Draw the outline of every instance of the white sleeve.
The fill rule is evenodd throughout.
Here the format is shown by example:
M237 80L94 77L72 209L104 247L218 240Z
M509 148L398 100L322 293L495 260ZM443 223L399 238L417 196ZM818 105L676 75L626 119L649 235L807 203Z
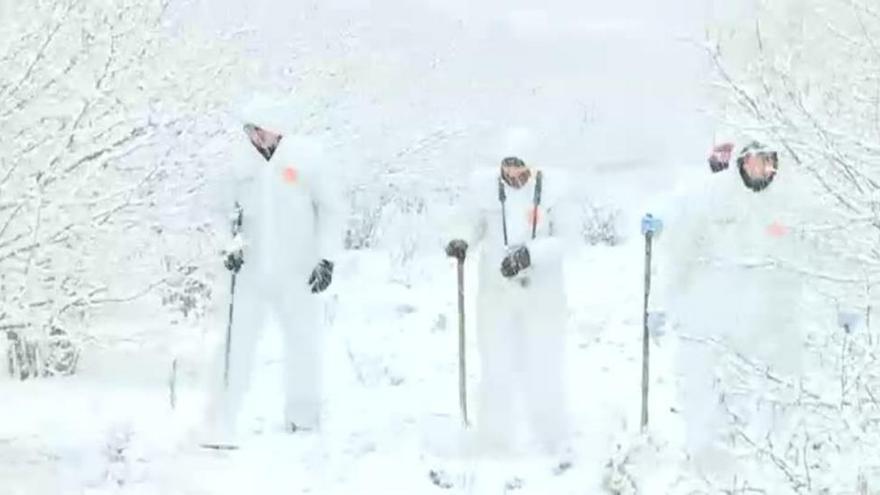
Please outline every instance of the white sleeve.
M229 159L223 163L222 167L213 183L211 199L209 203L209 215L214 225L216 225L215 232L221 248L225 252L230 252L241 249L248 226L243 223L241 227L241 235L233 239L232 227L237 215L236 203L245 208L245 200L244 196L248 189L252 189L256 180L255 174L251 162L246 155L239 150L235 150L228 154Z
M312 206L315 217L315 232L318 259L337 260L343 250L346 215L347 210L343 195L344 185L337 174L333 174L333 170L328 168L318 175L312 185Z
M473 247L482 241L487 229L487 221L484 210L480 207L482 198L489 194L493 194L494 189L485 190L490 184L486 179L485 174L479 173L473 173L463 191L450 228L450 239L460 239L465 241L469 246Z

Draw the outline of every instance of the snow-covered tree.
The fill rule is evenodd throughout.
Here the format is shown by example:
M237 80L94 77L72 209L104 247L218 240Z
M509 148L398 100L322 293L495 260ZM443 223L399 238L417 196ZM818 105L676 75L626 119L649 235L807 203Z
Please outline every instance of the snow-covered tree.
M198 252L200 221L187 217L184 206L195 197L210 165L204 150L222 131L212 113L222 101L233 69L231 54L170 22L171 0L54 1L0 2L0 173L0 328L10 340L10 367L19 377L73 371L73 366L53 366L47 339L56 344L89 336L90 311L101 304L128 301L175 281L183 293L197 285L198 265L187 260Z

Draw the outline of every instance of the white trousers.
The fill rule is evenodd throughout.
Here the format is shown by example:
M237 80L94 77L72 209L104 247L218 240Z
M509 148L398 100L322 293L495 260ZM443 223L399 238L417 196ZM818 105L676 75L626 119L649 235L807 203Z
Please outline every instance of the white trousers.
M478 348L481 364L477 426L482 446L488 450L504 452L509 450L516 435L518 412L523 413L533 435L545 452L553 453L562 448L568 429L563 379L565 334L565 305L541 304L532 291L522 290L501 294L496 290L481 291L478 298L477 319Z
M321 406L322 329L318 325L318 298L309 292L304 277L300 286L293 283L279 284L284 290L268 290L273 285L261 283L255 276L242 271L235 297L228 365L228 381L224 384L221 376L211 413L227 427L233 429L245 394L248 390L255 349L271 315L275 316L282 332L283 350L283 379L285 399L284 418L287 425L292 423L301 428L315 429L319 426ZM222 375L226 349L221 345L219 361Z
M796 381L802 371L803 343L801 288L790 275L779 271L735 269L702 272L695 280L689 291L681 295L674 307L675 318L683 335L700 339L708 339L723 344L721 348L709 343L680 338L676 358L679 378L679 397L687 434L687 449L695 463L707 474L732 474L737 467L726 444L730 438L732 422L755 442L763 443L768 436L781 432L787 425L784 412L777 405L761 400L760 376L751 376L746 387L733 386L728 379L722 380L727 358L734 358L727 352L739 354L761 368Z

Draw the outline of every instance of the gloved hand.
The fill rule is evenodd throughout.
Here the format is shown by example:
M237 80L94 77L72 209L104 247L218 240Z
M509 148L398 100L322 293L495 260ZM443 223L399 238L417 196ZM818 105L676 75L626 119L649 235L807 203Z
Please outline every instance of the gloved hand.
M463 240L459 239L454 239L448 243L445 249L447 256L455 258L460 261L462 261L465 259L468 246L467 242Z
M526 246L521 245L519 246L512 247L502 261L501 266L501 272L503 276L510 278L515 276L524 269L529 267L531 263L530 254Z
M318 293L322 292L328 288L332 281L334 263L325 259L319 262L313 270L308 280L308 284L311 288L311 293Z
M729 163L733 149L733 143L725 143L713 147L712 153L708 160L712 173L717 173L727 169L729 167Z
M228 253L224 261L224 265L226 269L234 273L238 273L244 263L243 258L243 254L241 250L236 250Z

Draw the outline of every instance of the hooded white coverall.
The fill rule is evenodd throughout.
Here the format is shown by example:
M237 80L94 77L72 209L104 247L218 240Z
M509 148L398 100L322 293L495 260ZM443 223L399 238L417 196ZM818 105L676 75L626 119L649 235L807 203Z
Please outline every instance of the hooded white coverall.
M676 360L680 377L681 412L686 422L688 451L705 472L733 469L730 459L718 445L726 427L726 408L749 424L750 432L759 440L772 429L775 415L769 405L760 406L753 398L734 390L721 391L716 374L720 369L722 352L715 346L702 340L716 341L773 372L788 376L797 375L802 368L804 314L804 277L796 271L809 263L806 247L798 239L798 213L803 214L806 193L796 171L782 164L771 184L759 192L747 189L739 175L734 157L728 170L713 174L705 167L706 176L680 191L659 213L664 222L664 229L654 246L656 259L654 305L666 308L681 337Z
M284 350L285 424L306 430L319 427L321 408L322 323L320 316L321 296L311 293L308 283L311 272L323 258L334 262L342 246L342 204L337 183L317 141L293 133L290 124L296 115L283 101L272 97L252 100L240 114L242 124L249 122L283 136L270 162L259 154L243 131L239 133L238 153L228 165L233 175L225 202L230 214L237 200L244 212L239 243L243 245L243 265L237 276L229 355L228 386L221 383L210 412L221 435L233 435L237 413L248 385L255 347L270 315L275 315L283 334ZM218 358L222 368L225 355Z
M536 169L532 168L531 178L523 187L516 189L504 184L508 246L524 244L529 250L532 265L510 280L501 275L501 263L506 253L497 169L473 173L456 235L469 244L468 259L479 259L479 275L476 312L478 349L481 365L477 425L482 446L491 451L506 451L515 435L518 406L524 412L537 439L551 453L565 447L561 443L567 431L563 377L565 336L568 311L562 271L564 248L563 237L574 232L565 175L555 170L543 170L542 198L538 209L535 240L531 239Z

